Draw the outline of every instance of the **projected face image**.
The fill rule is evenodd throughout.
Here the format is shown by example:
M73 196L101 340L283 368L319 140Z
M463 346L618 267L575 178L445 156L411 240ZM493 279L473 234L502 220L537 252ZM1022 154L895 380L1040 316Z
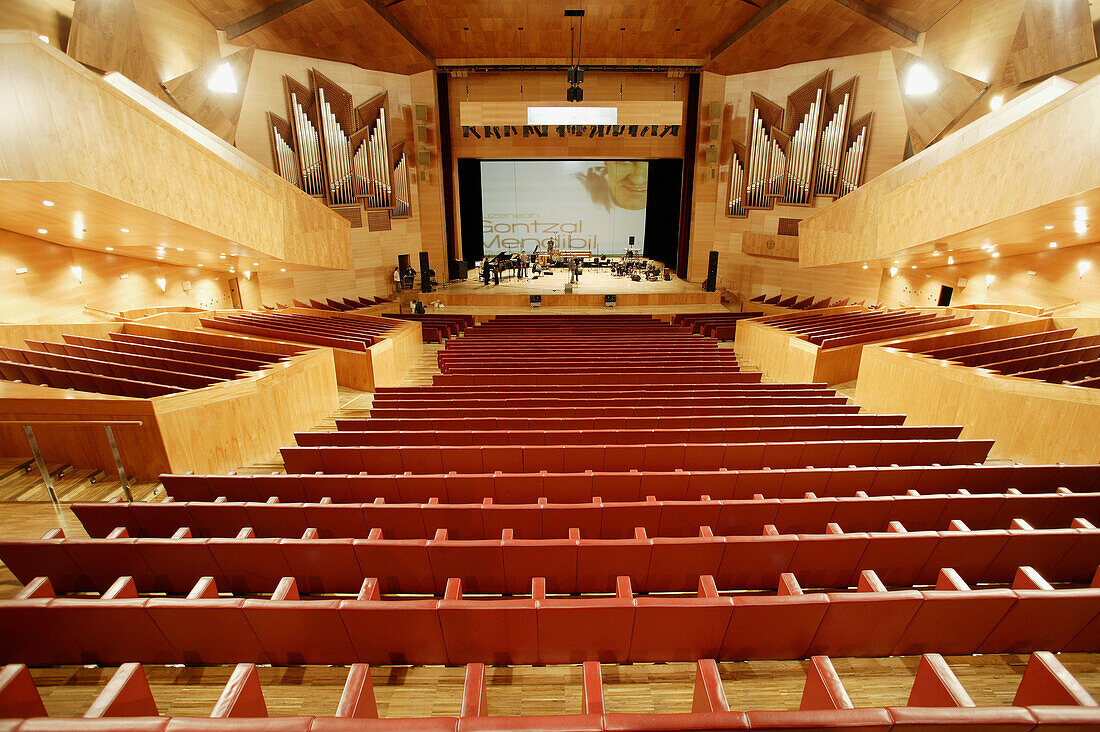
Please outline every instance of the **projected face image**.
M606 161L607 179L612 200L617 207L630 210L639 210L645 208L646 204L648 185L648 163L644 161Z

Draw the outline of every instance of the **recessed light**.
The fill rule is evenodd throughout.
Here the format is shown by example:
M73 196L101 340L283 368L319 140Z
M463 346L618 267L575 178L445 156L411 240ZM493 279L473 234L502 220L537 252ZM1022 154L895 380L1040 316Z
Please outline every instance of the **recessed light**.
M253 262L253 266L258 266L258 262Z
M104 248L106 249L104 250L111 252L109 251L114 251L114 247L108 246Z
M915 265L911 265L911 269L917 269L917 266Z
M50 43L50 39L48 36L44 35L39 35L38 37L41 42L48 44Z
M185 251L185 249L181 247L177 247L176 250L177 251L181 252Z
M1048 246L1050 247L1048 248L1056 248L1058 247L1058 243L1056 242L1050 242Z
M128 278L128 274L122 274L118 276L120 279L124 279Z
M1044 228L1044 229L1049 230L1053 229L1055 227L1052 225L1046 225Z
M161 260L165 259L163 254L157 256L156 259Z
M44 206L51 207L55 205L53 201L47 200L43 200L42 203Z
M48 230L44 228L38 228L36 233L43 234L48 234Z
M941 256L941 252L937 251L939 250L935 250L932 252L933 256Z
M953 265L955 262L954 258L951 256L949 256L947 261L948 265Z
M994 258L998 258L1000 255L1000 253L995 251L990 255Z
M122 228L119 230L123 233L128 233L131 231L127 228Z
M280 272L286 272L286 269L281 267ZM864 269L866 269L866 265L864 265Z
M990 100L990 106L991 110L996 110L1000 108L1003 104L1004 100L1002 95L994 95Z
M202 263L199 263L195 266L202 268L200 267L204 267L204 264Z
M18 275L22 275L28 273L28 268L26 267L20 267L15 269L15 273Z
M863 270L867 270L869 268L867 264L863 264L862 267ZM285 269L284 269L280 271L285 271Z

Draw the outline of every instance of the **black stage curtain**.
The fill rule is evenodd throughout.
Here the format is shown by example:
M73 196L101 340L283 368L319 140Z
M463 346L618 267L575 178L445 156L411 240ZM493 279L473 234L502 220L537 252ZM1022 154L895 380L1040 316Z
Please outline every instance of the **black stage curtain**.
M461 222L461 237L463 257L467 264L472 266L474 262L482 258L484 252L482 230L483 225L481 163L479 159L459 158L457 162L458 182L458 192Z
M643 255L648 258L663 263L674 270L677 266L677 255L680 227L680 211L683 159L657 159L649 161L648 186L645 225L645 237Z

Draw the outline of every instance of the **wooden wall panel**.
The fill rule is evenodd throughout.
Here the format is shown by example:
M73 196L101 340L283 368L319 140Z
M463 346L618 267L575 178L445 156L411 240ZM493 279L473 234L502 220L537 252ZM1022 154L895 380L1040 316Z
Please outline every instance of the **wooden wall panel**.
M160 98L167 99L160 87L161 80L153 60L145 46L135 0L79 0L74 12L67 50L69 55L80 62L105 72L117 71Z
M170 305L206 308L231 307L227 276L223 273L195 268L174 266L159 262L63 247L5 230L0 229L0 300L4 305L0 321L9 323L94 322L108 318L102 312L116 313L123 309L161 305ZM242 298L246 305L256 307L260 301L260 277L254 276L252 280L239 279ZM77 280L71 269L80 266L82 282ZM157 278L164 278L166 287L162 293ZM26 267L26 274L16 274L16 270ZM86 306L100 312L85 311ZM182 288L190 282L188 291Z
M929 269L901 269L895 278L883 275L881 297L887 306L927 306L936 304L941 286L954 287L952 305L1008 303L1057 309L1062 315L1100 317L1100 243L1067 249L1049 249L1035 254L1001 258ZM1080 262L1089 262L1091 266L1082 276L1078 268ZM958 287L960 279L966 279L965 287Z
M959 4L960 0L866 0L866 4L885 13L891 17L921 32L927 31L955 6Z
M1041 217L1047 207L1057 210L1053 225L1064 224L1068 208L1070 233L1075 207L1089 202L1072 203L1076 197L1091 196L1098 188L1096 167L1090 163L1100 152L1095 148L1100 141L1086 130L1100 103L1100 78L1076 87L1054 78L1016 98L997 111L955 133L871 181L858 190L802 221L800 228L801 263L806 266L894 259L904 253L930 253L934 247L952 247L956 237L965 242L969 231L984 225L992 243L1025 244L1014 236L1003 240L997 233L995 221L1015 229L1013 215ZM1035 220L1031 236L1032 252L1045 247L1050 238L1041 221ZM980 242L969 242L970 252L978 251ZM1017 161L1028 161L1026 169Z
M236 246L274 258L315 266L346 266L348 222L325 208L264 167L123 78L103 79L72 60L22 33L0 32L0 92L17 114L9 115L0 142L0 178L15 182L66 181L75 201L80 191L89 190L98 206L107 198L119 202L119 217L112 222L118 239L130 222L120 217L128 210L147 213L148 237L134 245L146 245L145 256L153 257L158 220L195 230L196 246L173 245L216 252ZM79 246L79 237L68 228L49 230L59 243ZM31 234L35 229L29 219L23 230L7 219L16 212L4 208L4 226ZM51 210L56 216L64 212L59 198ZM63 209L74 216L82 211L73 205Z
M64 51L67 45L75 3L71 0L4 0L4 12L0 14L0 29L29 30L36 36L46 36L52 46Z
M684 148L682 132L677 136L590 138L586 135L559 137L553 132L545 138L515 136L489 140L463 136L458 111L463 102L498 102L504 100L559 100L562 106L567 85L565 71L557 72L527 72L474 73L465 78L449 78L449 91L451 107L451 142L455 158L645 158L682 157ZM687 92L688 79L674 79L658 74L621 74L613 72L587 72L583 86L586 103L615 102L683 101Z
M243 49L224 58L217 58L194 70L165 82L164 87L172 101L191 118L231 144L235 141L237 127L246 91L254 49ZM208 85L210 77L224 65L228 65L237 87L238 93L211 90Z
M347 64L267 51L257 50L254 56L236 137L237 147L269 169L273 168L266 118L267 111L284 109L282 78L286 74L301 81L307 80L309 69L315 68L346 90L357 100L369 99L383 91L388 94L393 140L405 138L408 144L415 135L412 116L412 104L434 98L434 74L413 77L363 69ZM289 305L292 299L384 295L393 291L392 273L399 254L408 254L415 262L422 247L421 208L431 208L431 198L427 204L420 202L423 196L439 196L439 155L433 154L427 183L437 188L422 194L415 154L411 156L412 172L412 217L392 219L391 230L372 232L365 227L350 230L350 265L337 271L292 269L287 272L265 272L261 281L264 304L279 302ZM431 223L431 262L437 273L445 274L446 265L442 247L442 203L436 220Z
M1092 463L1100 461L1100 445L1094 437L1100 432L1100 390L1056 385L1029 379L987 376L984 370L947 366L942 362L900 351L877 347L865 347L854 399L867 411L881 413L905 413L911 423L964 425L962 438L991 438L996 441L989 456L1027 463Z
M798 237L775 234L767 234L755 232L743 232L742 237L742 252L751 255L798 261Z
M699 167L705 178L697 176L692 223L693 245L689 253L689 280L700 281L705 277L709 250L719 250L719 285L737 298L748 299L767 291L770 295L781 291L804 296L847 297L878 301L879 271L862 269L858 266L830 269L801 268L795 262L751 256L741 252L744 232L776 233L780 218L804 219L833 200L820 197L817 208L777 205L773 210L750 210L748 218L738 219L725 216L732 139L743 143L750 109L750 94L755 91L773 100L785 100L787 95L823 71L832 68L835 85L855 76L859 77L853 112L856 118L873 111L875 118L867 159L866 180L870 180L900 162L906 133L904 115L889 53L885 52L791 65L774 70L723 77L721 87L700 98L703 107L713 100L722 103L720 165ZM710 179L706 167L717 167L717 179Z

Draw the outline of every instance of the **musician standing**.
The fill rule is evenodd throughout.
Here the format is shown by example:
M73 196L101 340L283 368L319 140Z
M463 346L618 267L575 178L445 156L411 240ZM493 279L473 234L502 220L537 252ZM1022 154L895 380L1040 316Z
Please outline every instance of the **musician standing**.
M483 261L482 270L484 283L487 287L490 283L490 266L489 256L484 256Z
M525 278L527 274L527 263L528 261L526 252L521 249L518 260L518 274L519 278Z

